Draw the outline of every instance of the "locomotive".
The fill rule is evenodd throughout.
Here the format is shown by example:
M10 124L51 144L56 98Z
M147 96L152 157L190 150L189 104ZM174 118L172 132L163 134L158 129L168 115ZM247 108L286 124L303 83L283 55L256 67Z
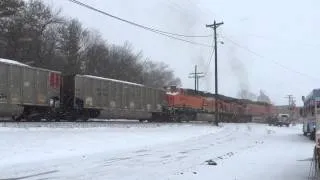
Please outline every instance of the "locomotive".
M253 116L261 116L265 117L270 115L270 109L272 105L264 103L259 103L246 100L237 99L221 95L217 96L213 94L199 91L199 93L189 89L177 88L173 86L165 89L153 88L140 84L95 76L75 74L76 75L66 75L59 72L30 66L10 60L0 59L0 116L10 114L14 120L19 121L23 120L30 121L50 120L57 121L61 119L70 121L81 120L85 121L90 118L113 119L134 119L142 121L144 120L162 122L205 121L214 121L215 107L215 102L217 101L220 116L220 120L226 122L250 122Z
M215 118L215 105L217 104L218 113L220 121L225 122L250 122L253 117L259 117L265 119L272 115L272 105L267 103L261 102L254 102L249 100L239 99L234 98L221 95L216 95L211 93L191 90L192 89L187 89L171 87L167 93L167 106L168 110L164 112L166 116L173 113L171 121L194 121L192 120L201 121L199 120L213 122Z

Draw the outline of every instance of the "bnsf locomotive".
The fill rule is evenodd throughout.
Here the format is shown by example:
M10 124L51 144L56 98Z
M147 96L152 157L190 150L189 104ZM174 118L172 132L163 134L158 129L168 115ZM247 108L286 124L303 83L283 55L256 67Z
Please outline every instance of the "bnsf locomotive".
M169 92L167 92L167 106L168 110L164 112L166 119L168 114L176 121L187 121L196 120L213 121L215 117L215 105L217 104L217 108L219 112L219 120L223 122L250 122L252 119L257 117L265 119L272 115L273 106L267 103L259 102L254 102L247 100L238 99L221 95L215 96L214 94L202 92L196 92L190 89L170 88Z
M28 121L53 120L58 120L62 119L72 121L77 120L87 120L91 118L118 119L133 119L155 121L169 121L173 122L190 121L214 121L215 101L218 101L219 114L222 121L229 122L249 122L253 116L266 117L270 115L271 104L259 103L222 96L216 97L212 94L174 87L163 89L150 88L140 84L88 75L64 75L60 72L33 67L13 61L4 59L0 59L0 116L6 116L10 115L14 120L19 121L24 120Z

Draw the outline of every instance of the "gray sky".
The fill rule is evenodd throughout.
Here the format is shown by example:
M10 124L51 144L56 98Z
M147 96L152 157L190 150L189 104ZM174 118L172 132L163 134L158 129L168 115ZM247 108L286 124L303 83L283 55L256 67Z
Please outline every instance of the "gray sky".
M318 22L320 22L320 0L271 0L267 1L245 0L147 0L80 0L83 2L120 17L169 32L192 35L204 35L212 33L211 29L205 28L205 24L212 23L215 18L218 22L223 20L225 24L218 29L219 39L225 43L218 46L219 68L219 93L235 97L240 88L245 88L257 94L261 88L275 104L286 104L288 100L284 98L288 93L295 96L298 104L301 105L301 96L306 95L314 88L318 88L320 80L317 70L320 65L318 53L320 46L320 26ZM193 80L188 79L188 73L193 71L194 65L198 64L201 71L208 72L208 76L200 81L200 89L214 91L213 62L208 66L209 57L211 49L174 40L140 29L78 6L66 0L46 0L44 1L57 8L61 7L65 15L78 19L87 27L100 31L108 43L122 44L126 41L131 42L136 51L142 50L144 55L155 61L162 61L168 64L181 79L184 87L193 88ZM190 40L208 44L212 44L212 38L187 38ZM228 40L230 39L238 44L238 46ZM250 50L259 55L254 55Z

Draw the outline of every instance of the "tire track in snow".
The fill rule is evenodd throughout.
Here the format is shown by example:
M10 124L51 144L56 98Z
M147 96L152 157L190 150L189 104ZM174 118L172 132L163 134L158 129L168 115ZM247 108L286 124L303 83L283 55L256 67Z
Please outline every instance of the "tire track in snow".
M180 161L188 157L189 153L195 153L198 151L202 151L210 148L217 145L222 145L227 142L234 139L233 134L239 131L239 126L237 125L234 127L226 127L219 133L214 133L215 137L216 143L212 143L208 144L199 146L198 140L203 138L202 136L194 138L184 141L177 143L166 145L166 147L159 148L159 149L155 147L151 148L138 150L133 152L129 159L124 159L120 161L107 162L107 166L115 165L119 165L119 163L132 164L130 163L137 165L137 162L139 162L138 165L150 164L157 164L159 163L164 164L168 164L174 162ZM172 151L172 147L181 146L183 147L178 151ZM139 153L144 153L148 151L148 154L142 155ZM204 135L204 137L211 136L213 135L211 134L207 135ZM157 149L157 151L151 150L153 149ZM190 140L193 143L189 143Z
M16 177L10 178L0 179L1 180L19 180L26 179L34 177L36 177L44 175L51 174L59 172L58 170L51 170L53 171L49 171L38 173L32 174L25 176Z
M188 172L194 172L194 167L198 165L207 165L207 161L212 160L219 161L223 161L231 158L237 154L240 153L244 152L257 146L264 143L263 139L264 139L269 135L276 132L274 131L273 130L271 134L269 130L268 132L268 129L263 129L266 130L266 134L265 134L258 138L259 140L254 140L257 139L257 138L253 137L251 145L247 145L238 149L240 150L236 151L228 151L225 153L220 154L222 155L215 156L215 158L207 158L210 160L207 160L198 164L194 164L189 167L190 168L180 169L182 170L174 174L177 175L185 174ZM244 135L252 137L250 131L251 133L252 132L252 128L249 124L246 128L247 128L247 131L240 132ZM238 131L240 130L239 126L238 126L235 128L237 132ZM230 139L235 140L238 138L236 137L232 138L229 138L230 141ZM222 145L224 143L222 143L218 145ZM219 165L219 164L220 163L216 164ZM247 132L248 130L249 132ZM231 132L230 134L232 134Z
M112 157L98 159L98 158L87 157L77 162L86 164L83 166L90 166L85 170L94 174L100 174L107 177L103 179L113 179L109 177L116 176L113 170L117 169L117 173L121 172L125 173L125 170L133 169L129 172L133 173L133 177L137 177L138 173L146 167L157 169L161 164L171 170L166 173L173 173L177 171L191 170L202 162L218 150L226 146L229 147L229 144L237 144L237 140L245 137L246 126L234 124L226 125L219 133L212 133L173 143L169 143L165 145L159 145L138 149L135 151L126 152L117 154ZM64 163L59 163L59 167L72 166L78 167L76 162L68 162L64 161ZM144 172L151 176L157 176L155 174L161 174L161 172L156 173L152 171ZM81 173L87 173L85 172L79 172L78 176L72 175L69 179L78 179L75 177L80 177ZM231 151L226 151L229 156Z

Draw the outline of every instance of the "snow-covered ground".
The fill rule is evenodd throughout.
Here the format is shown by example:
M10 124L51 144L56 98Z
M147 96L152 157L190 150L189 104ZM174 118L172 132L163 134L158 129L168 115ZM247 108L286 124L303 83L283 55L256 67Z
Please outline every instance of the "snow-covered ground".
M221 127L216 127L205 124L189 124L133 125L128 124L124 126L112 126L96 128L54 128L42 127L22 128L0 127L0 179L98 179L129 179L153 179L177 179L182 180L191 179L256 180L282 179L299 180L308 178L312 154L313 142L301 135L301 126L285 127L271 127L261 124L225 124ZM205 161L211 159L217 162L217 166L209 166Z

